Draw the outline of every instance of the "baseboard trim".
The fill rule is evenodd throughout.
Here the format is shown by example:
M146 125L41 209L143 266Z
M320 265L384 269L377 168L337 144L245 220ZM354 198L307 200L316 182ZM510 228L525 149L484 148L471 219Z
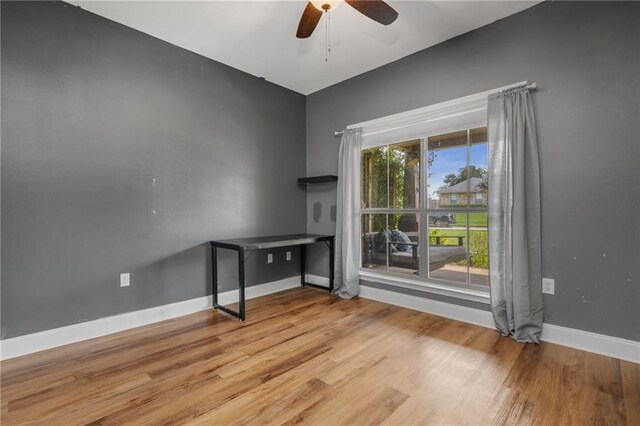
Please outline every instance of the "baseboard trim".
M544 341L587 351L638 364L640 364L640 342L571 328L545 323L543 327L543 332L541 338Z
M541 340L552 343L627 361L640 364L640 342L605 335L551 324L544 323ZM495 328L493 318L490 312L391 291L367 286L360 286L360 297L407 308L469 323L493 329Z
M211 295L146 309L103 318L12 338L0 341L0 360L4 360L57 347L138 327L161 321L186 315L211 308L212 304ZM245 291L246 300L293 288L301 286L299 275L285 279L249 287ZM219 303L224 305L237 302L239 298L238 289L219 294Z
M329 279L330 278L307 273L305 276L305 281L311 284L324 287L329 288Z
M494 324L492 316L490 312L453 304L407 294L361 285L359 296L368 299L390 304L407 308L473 324L489 328L494 328Z

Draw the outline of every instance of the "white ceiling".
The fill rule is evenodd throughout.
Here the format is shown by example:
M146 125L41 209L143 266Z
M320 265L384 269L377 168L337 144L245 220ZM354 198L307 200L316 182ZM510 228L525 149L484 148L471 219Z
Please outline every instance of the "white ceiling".
M98 1L70 0L72 4L207 57L306 95L373 69L530 7L540 1L409 1L387 0L398 11L399 17L394 23L386 27L369 19L344 3L331 12L331 54L325 63L325 27L322 19L311 38L300 40L295 37L298 22L305 7L306 1Z

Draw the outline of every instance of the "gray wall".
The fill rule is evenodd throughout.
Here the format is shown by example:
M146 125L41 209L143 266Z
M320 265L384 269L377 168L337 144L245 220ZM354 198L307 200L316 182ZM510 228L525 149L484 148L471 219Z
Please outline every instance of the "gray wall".
M305 97L64 3L1 2L2 69L2 339L10 337L201 296L209 293L210 262L207 241L213 239L305 231L305 191L296 184L296 178L305 175ZM253 285L297 274L297 250L292 262L285 262L284 250L276 250L274 264L266 265L266 253L253 253L248 260L248 282ZM227 253L220 262L222 290L230 289L236 277L235 257ZM131 272L131 288L119 288L119 273Z
M640 112L640 3L551 2L546 3L313 94L307 97L307 167L309 175L336 173L339 141L332 133L348 125L468 95L524 80L537 83L539 88L533 96L539 131L542 177L543 275L556 278L556 295L545 297L545 322L631 339L640 340L640 150L639 130ZM325 213L335 202L335 190L328 188L309 193L307 199L307 228L309 232L332 233L335 227L328 214L323 214L317 223L312 216L315 203L319 203ZM310 260L312 273L326 275L325 260L318 251Z

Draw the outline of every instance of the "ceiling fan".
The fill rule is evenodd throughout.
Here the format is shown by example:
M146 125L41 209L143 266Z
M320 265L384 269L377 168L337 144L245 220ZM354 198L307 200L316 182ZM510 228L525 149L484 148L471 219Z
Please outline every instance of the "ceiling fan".
M311 36L324 12L328 12L335 9L341 2L342 0L309 0L300 20L296 35L297 38L307 38ZM390 6L382 0L344 0L349 5L364 15L384 25L389 25L397 19L398 13Z

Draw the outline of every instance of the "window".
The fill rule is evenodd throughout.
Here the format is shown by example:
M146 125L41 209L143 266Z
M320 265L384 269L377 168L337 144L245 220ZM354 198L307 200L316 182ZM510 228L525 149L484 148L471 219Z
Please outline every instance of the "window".
M390 275L410 277L421 280L485 290L488 286L488 236L486 198L489 189L487 181L487 131L485 126L443 133L425 134L423 138L368 148L362 150L362 264L363 268Z
M390 270L398 273L415 274L418 270L420 230L420 221L419 208L420 204L421 148L420 139L406 142L362 150L362 196L364 209L362 215L362 266L379 270Z

